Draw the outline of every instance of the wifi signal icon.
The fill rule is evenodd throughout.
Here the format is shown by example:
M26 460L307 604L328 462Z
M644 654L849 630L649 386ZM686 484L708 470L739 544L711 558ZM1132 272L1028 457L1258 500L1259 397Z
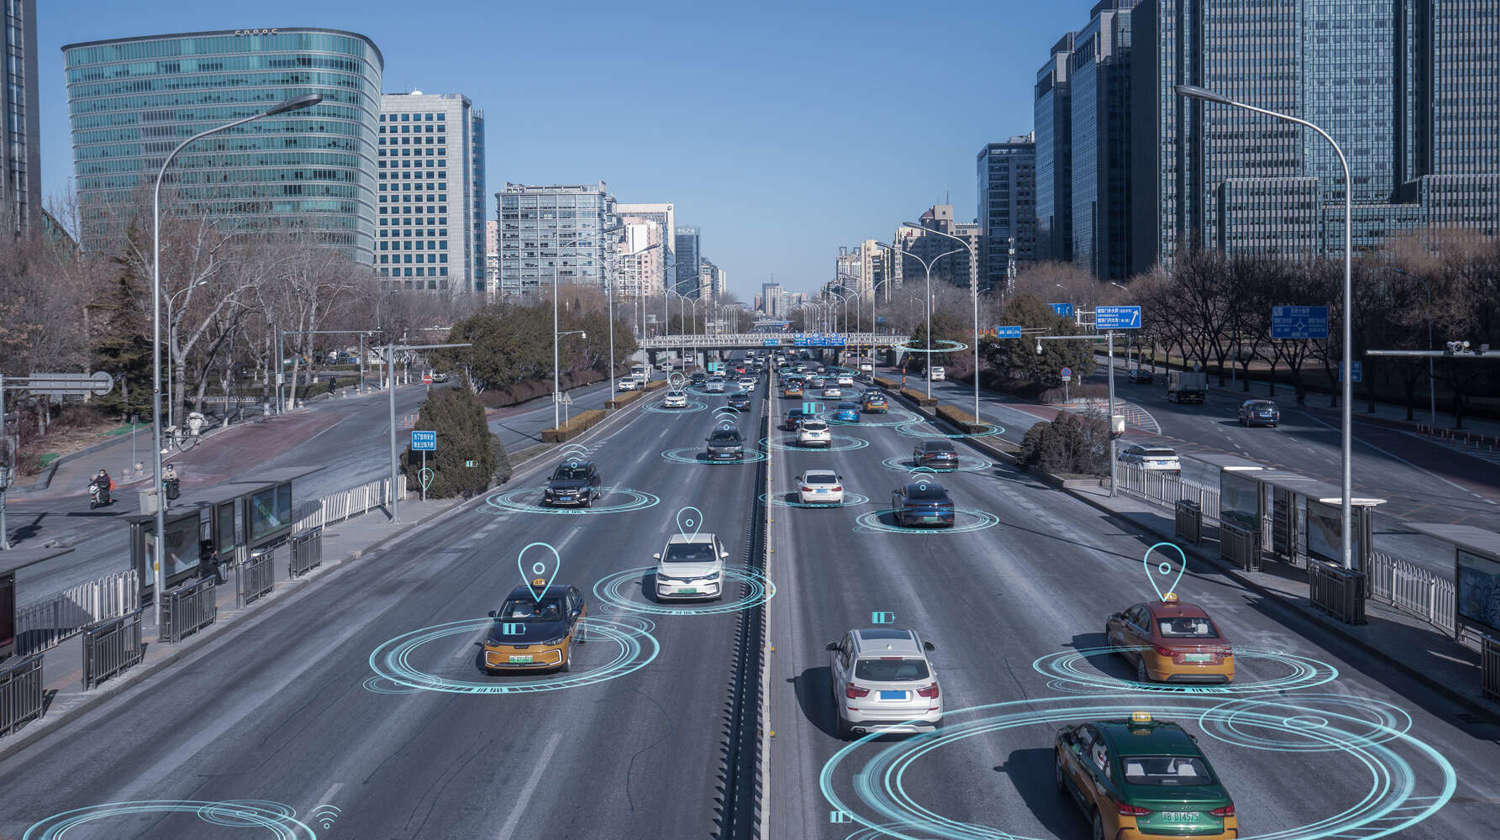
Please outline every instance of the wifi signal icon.
M311 817L322 829L326 830L330 829L332 825L341 814L341 808L327 803L316 806Z

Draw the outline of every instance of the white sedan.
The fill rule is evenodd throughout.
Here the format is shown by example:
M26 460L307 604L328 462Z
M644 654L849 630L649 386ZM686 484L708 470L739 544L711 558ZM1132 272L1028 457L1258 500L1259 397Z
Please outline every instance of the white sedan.
M822 392L824 397L830 399L842 398L843 394L842 390L837 387L829 386L824 388Z
M737 384L741 390L747 393L750 393L754 391L757 383L757 381L754 377L746 376L739 379Z
M853 376L846 373L837 375L836 382L838 386L853 388L855 384Z
M668 408L686 408L687 404L687 396L685 392L678 390L674 390L667 393L663 400L663 407Z
M663 551L652 556L657 562L655 573L655 594L658 599L709 598L717 600L723 596L723 562L729 555L713 533L701 533L692 535L675 534L670 537Z
M631 377L627 377L619 380L617 386L617 391L631 391L636 390L641 387L641 383L637 380Z
M798 445L804 447L829 447L831 443L831 435L828 424L821 420L803 420L798 428Z
M844 490L841 477L831 470L817 469L807 471L798 478L798 501L804 504L821 504L836 505L844 502Z

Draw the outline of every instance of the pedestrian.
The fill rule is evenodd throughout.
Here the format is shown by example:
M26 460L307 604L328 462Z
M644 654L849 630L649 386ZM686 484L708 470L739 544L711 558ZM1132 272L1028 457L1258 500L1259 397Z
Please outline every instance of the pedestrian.
M214 578L216 585L221 585L225 583L221 569L220 557L213 540L200 540L200 579Z

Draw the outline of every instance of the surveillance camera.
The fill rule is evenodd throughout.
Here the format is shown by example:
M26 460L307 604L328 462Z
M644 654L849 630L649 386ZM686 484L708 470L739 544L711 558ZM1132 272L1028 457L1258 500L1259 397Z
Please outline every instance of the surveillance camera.
M1037 354L1040 355L1043 353L1043 347L1039 339L1036 343L1035 349Z

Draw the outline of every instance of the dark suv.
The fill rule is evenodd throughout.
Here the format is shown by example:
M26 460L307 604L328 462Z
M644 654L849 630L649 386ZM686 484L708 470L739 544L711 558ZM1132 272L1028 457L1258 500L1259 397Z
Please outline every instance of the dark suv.
M913 460L915 465L943 469L952 469L958 467L958 454L953 444L946 440L928 440L920 443L913 449Z
M548 506L567 505L589 507L592 501L601 497L600 489L602 482L594 464L589 461L569 460L559 465L550 478L543 494L543 504Z
M1238 421L1243 426L1251 427L1261 425L1277 426L1279 422L1279 411L1276 404L1269 400L1247 400L1238 408Z
M721 427L716 429L707 437L706 458L711 461L734 461L743 460L744 450L743 438L737 428L731 427Z

